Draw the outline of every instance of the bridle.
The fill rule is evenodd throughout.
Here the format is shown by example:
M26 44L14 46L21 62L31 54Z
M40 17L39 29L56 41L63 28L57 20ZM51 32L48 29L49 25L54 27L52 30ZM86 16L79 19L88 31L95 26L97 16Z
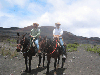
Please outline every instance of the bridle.
M28 47L29 43L27 44L27 46L23 49L20 47L23 46L25 41L25 37L20 41L18 40L17 49L19 49L22 52L22 50L24 51ZM22 44L20 44L22 40ZM23 52L23 53L26 53L26 52ZM18 39L19 39L19 38ZM28 51L27 51L28 52Z
M45 40L44 39L41 41L44 44L44 47L39 49L42 51L42 53L43 53L46 47L47 44L47 38ZM45 41L45 42L44 42ZM42 45L42 44L41 45ZM43 51L42 50L43 50Z
M49 54L53 54L57 48L57 38L56 41L56 46L55 49ZM50 44L49 48L51 46Z

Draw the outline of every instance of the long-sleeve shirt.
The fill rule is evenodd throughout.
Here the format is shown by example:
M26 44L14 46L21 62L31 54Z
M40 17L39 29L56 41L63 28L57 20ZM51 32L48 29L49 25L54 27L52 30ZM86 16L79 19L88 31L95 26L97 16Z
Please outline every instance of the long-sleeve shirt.
M39 38L40 33L40 29L36 28L38 29L34 29L34 27L31 31L30 35L34 37L35 38Z
M63 30L61 28L57 29L57 28L53 30L53 35L62 35L63 34ZM62 36L58 37L61 38L62 38Z

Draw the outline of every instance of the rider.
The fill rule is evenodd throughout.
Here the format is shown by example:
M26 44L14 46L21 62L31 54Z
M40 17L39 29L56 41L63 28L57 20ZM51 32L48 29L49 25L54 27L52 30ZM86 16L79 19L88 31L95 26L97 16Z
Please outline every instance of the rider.
M38 52L39 48L38 39L40 35L40 29L38 29L39 24L37 23L33 23L33 29L31 30L30 37L31 37L30 42L33 42L31 41L35 39L35 43L37 46L37 51L35 52ZM31 48L31 43L30 46Z
M53 37L55 37L59 38L62 48L63 52L63 58L66 58L65 52L63 44L62 36L63 32L63 30L58 26L62 25L58 22L59 23L55 23L56 27L57 28L53 30Z

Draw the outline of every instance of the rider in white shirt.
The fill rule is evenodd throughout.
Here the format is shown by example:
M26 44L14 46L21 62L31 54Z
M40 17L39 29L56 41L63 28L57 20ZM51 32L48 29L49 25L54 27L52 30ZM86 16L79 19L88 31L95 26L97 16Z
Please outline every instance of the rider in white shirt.
M65 50L64 49L62 37L63 31L59 26L62 25L58 22L59 23L55 23L56 27L57 28L53 30L53 37L55 37L59 38L62 48L63 52L63 58L66 58L66 55L64 54Z

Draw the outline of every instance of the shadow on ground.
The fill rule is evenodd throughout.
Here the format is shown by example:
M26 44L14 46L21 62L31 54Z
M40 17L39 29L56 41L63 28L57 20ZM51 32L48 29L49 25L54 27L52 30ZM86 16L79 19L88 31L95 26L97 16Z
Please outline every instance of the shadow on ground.
M32 69L32 72L31 73L27 73L25 72L20 75L38 75L38 72L40 72L46 69L46 65L44 68L40 67L41 68ZM58 68L56 71L56 75L63 75L65 69L68 69L66 68ZM53 70L51 71L50 71L48 75L54 75L55 71ZM43 73L43 74L47 74L45 73L47 72Z
M20 75L34 75L32 74L37 75L38 73L39 72L40 72L46 69L46 65L44 68L40 67L35 69L32 69L31 73L27 73L25 72Z
M65 69L68 69L66 68L58 68L56 71L56 75L65 75L63 74ZM54 75L55 73L55 71L53 70L49 72L50 73L46 75ZM45 74L47 73L42 73Z

